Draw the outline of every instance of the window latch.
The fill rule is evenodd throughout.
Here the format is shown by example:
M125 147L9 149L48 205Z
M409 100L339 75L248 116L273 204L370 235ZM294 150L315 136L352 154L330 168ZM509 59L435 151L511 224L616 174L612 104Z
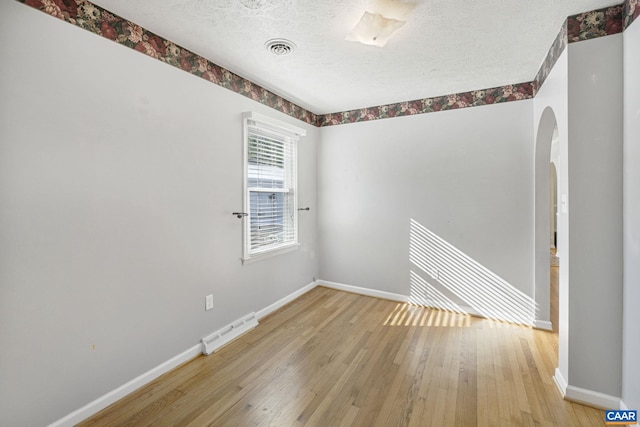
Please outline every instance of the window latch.
M236 217L240 219L242 218L249 215L247 214L249 213L239 212L233 212L232 215L238 216Z
M304 207L306 208L298 208L298 211L308 211L311 209L308 207Z

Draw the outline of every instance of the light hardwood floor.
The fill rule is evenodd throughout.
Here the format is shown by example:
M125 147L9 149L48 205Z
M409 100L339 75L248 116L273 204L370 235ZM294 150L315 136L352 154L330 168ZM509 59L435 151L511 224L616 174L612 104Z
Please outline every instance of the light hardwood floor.
M552 379L556 361L556 334L530 328L368 297L318 287L261 321L258 327L208 357L201 356L172 371L80 424L84 426L163 426L249 426L258 425L281 426L583 426L604 425L604 412L563 400Z

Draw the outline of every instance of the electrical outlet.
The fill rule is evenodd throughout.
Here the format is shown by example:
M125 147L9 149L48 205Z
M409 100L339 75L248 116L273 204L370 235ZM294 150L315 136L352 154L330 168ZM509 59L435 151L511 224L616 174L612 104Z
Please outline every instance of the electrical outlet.
M205 310L211 310L213 307L213 294L210 294L206 296L205 301Z

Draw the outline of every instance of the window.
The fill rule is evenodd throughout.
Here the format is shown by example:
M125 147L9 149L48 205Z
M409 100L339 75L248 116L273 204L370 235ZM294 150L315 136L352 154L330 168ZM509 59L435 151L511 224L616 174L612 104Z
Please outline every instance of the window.
M244 259L246 260L270 253L298 247L297 226L297 144L299 137L307 134L304 130L255 113L246 113L244 120L245 212L249 213L245 219L244 242Z

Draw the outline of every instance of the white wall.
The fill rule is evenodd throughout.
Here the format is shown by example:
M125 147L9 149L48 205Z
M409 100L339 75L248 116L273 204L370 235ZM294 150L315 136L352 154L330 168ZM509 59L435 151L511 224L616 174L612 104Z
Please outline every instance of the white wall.
M542 258L534 257L534 140L533 136L546 107L551 106L559 127L558 193L569 194L570 212L559 216L560 286L560 371L570 385L622 397L631 409L640 406L640 372L637 365L639 317L633 303L640 298L640 201L638 163L640 157L638 59L640 24L635 23L623 34L569 45L534 100L316 129L221 88L15 2L1 2L0 15L0 209L0 425L40 425L52 422L197 343L205 335L249 312L259 310L310 282L312 277L406 295L411 294L411 270L430 282L430 276L409 261L410 220L416 221L538 303L540 314L548 316L549 296L537 288ZM300 205L312 208L300 216L300 251L241 267L241 222L229 214L242 206L241 111L258 111L308 128L299 150ZM205 313L202 299L214 292L216 309ZM624 162L622 155L622 67L624 62ZM548 230L543 235L548 281ZM619 313L623 302L622 253L624 249L624 317ZM463 305L465 298L448 292L448 296Z
M561 255L559 305L560 309L558 375L574 392L579 389L602 393L615 398L621 396L621 376L622 236L622 107L622 35L615 35L568 45L535 98L534 119L535 126L544 121L544 110L551 107L558 125L558 193L568 195L568 213L560 212L558 224L558 250ZM546 246L548 231L540 222L548 220L548 196L536 192L536 236L536 294L545 292L542 281L548 280L548 250ZM549 151L543 152L536 146L536 184L542 177L543 188L547 187ZM539 128L536 136L537 144L541 144Z
M199 338L246 314L263 308L311 282L319 274L316 241L317 198L316 193L318 130L252 101L14 1L0 1L0 94L0 330L0 426L41 426L62 417L198 343ZM301 250L245 266L241 266L241 222L230 213L242 207L242 112L252 110L306 127L309 135L301 140L299 151L300 205L312 207L300 217ZM214 310L204 312L204 295L214 293Z
M640 343L640 313L637 304L640 299L640 107L640 83L637 78L640 74L640 20L636 20L623 34L624 40L624 147L623 170L624 206L623 210L624 232L623 242L624 260L623 346L622 397L629 408L640 408Z
M569 321L570 325L569 344L569 385L617 397L621 397L622 329L622 165L622 33L568 45L569 61L568 75L569 129L569 238L570 252Z
M405 295L410 295L410 272L418 269L409 262L410 220L414 220L449 243L529 297L533 297L532 187L532 100L323 128L319 154L319 179L321 279Z

